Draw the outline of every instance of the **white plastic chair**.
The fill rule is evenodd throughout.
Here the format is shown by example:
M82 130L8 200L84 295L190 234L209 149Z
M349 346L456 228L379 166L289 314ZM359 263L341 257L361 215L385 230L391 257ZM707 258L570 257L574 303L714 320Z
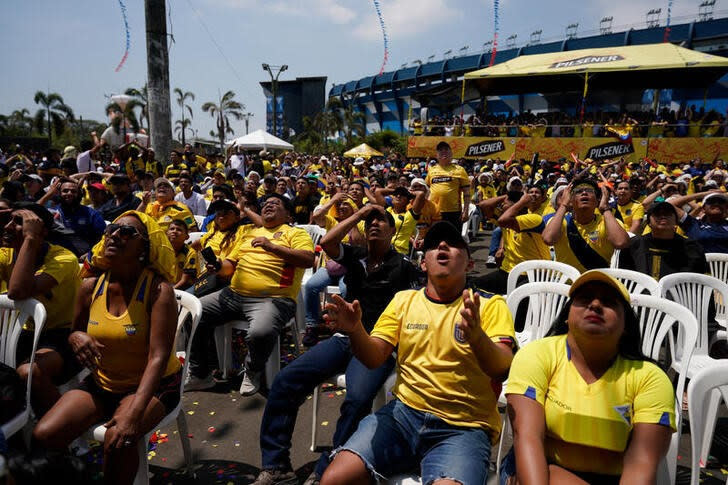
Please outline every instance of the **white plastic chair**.
M326 234L326 230L322 227L315 224L304 224L300 225L295 226L297 227L306 230L313 242L314 246L318 245L322 237Z
M215 338L218 360L222 370L223 378L227 379L232 363L232 329L248 330L248 323L241 320L234 320L226 323L215 328ZM270 387L276 375L280 369L280 343L281 339L279 335L265 365L265 371L266 385Z
M469 229L472 223L471 219L473 219L477 209L475 205L469 203L468 216L468 220L462 223L461 234L466 243L470 244ZM474 231L473 236L477 235Z
M33 299L13 301L6 295L0 295L0 361L12 368L16 368L16 352L21 330L26 321L32 317L34 324L34 334L32 350L30 356L29 363L32 368L39 338L44 326L46 318L46 310L42 303ZM4 436L8 438L24 428L29 421L31 413L31 394L32 372L29 372L26 384L25 409L7 422L2 425L1 429Z
M659 283L653 278L646 274L626 269L616 268L604 268L599 270L610 275L622 283L630 294L644 294L645 290L649 294L655 296L659 296Z
M204 223L205 216L199 215L194 215L194 218L198 227L202 227L203 221Z
M724 301L728 301L728 285L713 277L694 273L675 273L664 277L659 281L661 295L665 296L689 309L696 318L698 323L698 332L696 345L687 370L687 378L690 379L702 369L716 365L720 361L709 356L708 325L708 313L709 303L714 294L718 294ZM683 357L681 353L689 350L679 333L674 348L675 357L677 361L673 366L678 371L683 365ZM703 462L707 461L710 446L709 442L703 444L701 458ZM715 399L712 404L712 409L716 408L719 403Z
M682 401L688 375L688 370L692 364L691 358L698 338L698 322L689 309L679 304L660 297L642 294L631 294L631 304L637 315L640 327L643 353L656 361L660 361L661 351L666 348L673 351L669 356L671 366L677 373L678 377L675 390L675 421L677 431L672 435L669 449L665 458L658 469L658 478L657 483L675 483L677 460L677 456L682 424ZM670 345L676 333L682 343L683 348L680 356L675 355L674 348Z
M716 394L722 397L724 402L728 404L728 361L723 360L711 367L702 370L695 375L688 385L688 412L690 424L691 444L691 485L698 485L700 481L700 469L705 465L701 460L699 451L702 443L706 441L710 442L714 431L715 419L710 420L709 413L710 402Z
M711 276L712 276L728 284L728 254L724 253L708 253L705 255L709 266ZM716 295L716 320L724 327L728 327L728 317L726 314L726 303ZM725 340L727 336L726 331L719 331L718 339Z
M540 282L547 282L562 283L573 282L580 274L579 270L567 264L559 262L546 260L529 260L520 263L513 267L508 276L506 295L510 295L512 291L516 289L518 279L521 274L526 274L529 283Z
M618 268L619 261L621 249L614 249L614 251L610 260L610 264L609 267L614 269ZM627 231L628 236L630 239L636 236L635 235L635 234L629 231Z
M180 401L172 412L166 415L154 429L158 429L167 426L176 420L187 467L187 473L191 475L193 468L193 460L185 414L182 410L182 398L184 382L188 371L189 359L185 358L190 352L193 338L202 313L202 307L200 302L195 296L175 289L175 294L180 308L178 316L176 339L180 336L185 321L189 315L192 321L187 343L179 392L180 396ZM149 476L147 452L147 446L153 431L149 431L137 444L139 464L136 476L134 480L135 485L149 484ZM103 443L107 428L101 425L92 428L93 439ZM173 346L173 353L176 346Z
M555 319L566 303L570 286L562 283L546 282L538 283L527 283L513 290L508 296L506 301L512 316L515 320L518 307L522 300L528 298L529 302L523 330L515 333L520 347L531 341L543 338L550 328Z
M188 238L185 242L187 244L191 244L201 239L206 233L204 232L193 232L189 233Z

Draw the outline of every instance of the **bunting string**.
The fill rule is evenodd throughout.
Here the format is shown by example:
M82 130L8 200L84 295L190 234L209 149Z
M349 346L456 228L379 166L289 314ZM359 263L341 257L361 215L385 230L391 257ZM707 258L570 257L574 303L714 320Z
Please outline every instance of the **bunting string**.
M127 15L127 9L122 0L118 0L121 9L125 30L126 41L124 54L114 72L119 72L122 68L127 59L129 54L130 44L130 33Z
M498 40L499 26L499 0L494 0L494 35L490 61L488 66L492 66L494 63L497 51Z
M671 19L671 12L672 8L673 0L668 0L667 9L667 16L663 42L668 42L669 40L670 33L671 27L670 29Z
M379 74L380 75L383 73L389 57L389 44L387 32L381 10L381 6L379 0L373 0L373 2L378 18L382 32L383 38L383 44L384 50L382 63Z

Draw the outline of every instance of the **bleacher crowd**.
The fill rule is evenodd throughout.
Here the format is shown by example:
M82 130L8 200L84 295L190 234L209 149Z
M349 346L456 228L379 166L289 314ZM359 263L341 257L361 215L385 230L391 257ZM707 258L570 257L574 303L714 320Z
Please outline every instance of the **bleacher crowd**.
M697 159L666 165L657 160L455 160L447 142L438 143L435 159L409 159L395 153L379 159L264 152L247 154L233 147L224 155L203 156L190 145L172 152L164 165L151 150L130 142L110 150L103 138L88 146L35 155L14 147L0 154L0 283L8 304L34 298L45 308L45 322L27 321L16 337L17 351L11 370L23 384L31 374L32 448L65 454L91 426L104 423L104 475L106 482L132 483L140 465L136 444L180 403L181 391L209 391L227 372L218 332L232 326L244 330L247 351L240 394L248 397L268 388L260 436L262 463L256 485L298 483L290 462L291 439L299 407L321 382L344 373L347 390L333 438L333 454L323 453L306 484L364 483L414 471L425 484L484 484L503 426L498 404L507 405L514 446L498 466L504 483L655 483L679 425L683 406L682 386L673 384L646 346L629 279L629 270L647 277L643 292L674 274L710 275L709 259L728 252L728 173L721 159L709 164ZM505 301L516 287L534 281L523 264L540 264L563 275L564 299L553 320L542 315L538 331L531 325L528 298L514 307ZM725 356L723 300L712 301L713 286L705 312L695 310L704 340L718 343L702 350L706 359ZM200 324L182 333L191 341L183 366L175 353L178 306L183 291L201 303ZM491 231L488 273L473 278L470 239ZM307 350L276 374L280 339L290 326ZM379 409L371 409L376 396L394 374L393 400ZM694 349L680 348L681 364L671 366L682 374ZM0 439L0 453L21 445L18 434L11 440ZM700 113L701 130L724 119ZM23 484L22 469L10 469Z

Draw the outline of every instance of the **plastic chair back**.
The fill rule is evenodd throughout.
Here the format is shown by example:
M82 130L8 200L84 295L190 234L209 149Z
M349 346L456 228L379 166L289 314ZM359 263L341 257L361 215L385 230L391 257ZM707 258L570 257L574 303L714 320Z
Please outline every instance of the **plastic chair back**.
M296 227L306 230L309 235L313 241L314 247L318 245L322 237L326 234L326 230L322 227L315 224L304 224L302 225L297 225Z
M610 275L622 283L626 288L630 294L647 294L655 296L659 296L659 283L653 278L646 274L626 269L616 268L604 268L599 270Z
M518 307L522 300L527 298L529 302L523 330L516 335L520 346L531 341L543 338L562 309L568 299L569 286L562 283L546 282L548 283L530 283L522 285L509 294L506 301L512 316L515 320Z
M525 273L528 279L528 283L543 282L565 283L573 282L580 274L579 270L569 265L560 262L545 260L528 260L520 263L513 267L508 276L506 294L510 295L512 291L516 288L518 279L520 275Z
M708 253L705 255L709 266L711 276L712 276L728 284L728 254L724 253ZM726 311L726 303L719 295L715 295L716 299L716 303L717 319L725 323L727 318Z
M688 412L690 424L691 456L691 485L697 485L700 481L700 471L701 467L700 458L701 444L703 440L703 434L707 432L706 425L713 427L714 423L707 423L705 417L708 413L709 402L714 390L719 387L725 397L728 384L728 361L721 361L712 366L704 369L694 376L688 386Z

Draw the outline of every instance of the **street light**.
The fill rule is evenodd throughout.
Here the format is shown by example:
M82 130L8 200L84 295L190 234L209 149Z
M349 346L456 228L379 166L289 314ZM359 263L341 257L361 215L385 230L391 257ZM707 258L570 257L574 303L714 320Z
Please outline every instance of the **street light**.
M653 9L649 10L646 14L646 24L647 28L652 28L659 27L659 19L661 12L661 8Z
M250 118L254 116L254 113L248 112L242 116L244 120L246 129L246 136L249 132L249 122Z
M611 34L612 30L612 28L613 16L607 16L609 17L604 17L601 19L599 28L600 30L600 34L603 35Z
M576 38L579 25L579 23L571 23L573 24L569 24L566 28L566 38L568 39L572 39Z
M261 67L270 74L271 79L272 103L272 113L273 117L272 122L272 127L273 135L277 137L277 98L278 78L280 74L288 69L288 65L276 66L272 66L264 62ZM277 71L274 76L273 70ZM247 126L247 119L246 124Z

